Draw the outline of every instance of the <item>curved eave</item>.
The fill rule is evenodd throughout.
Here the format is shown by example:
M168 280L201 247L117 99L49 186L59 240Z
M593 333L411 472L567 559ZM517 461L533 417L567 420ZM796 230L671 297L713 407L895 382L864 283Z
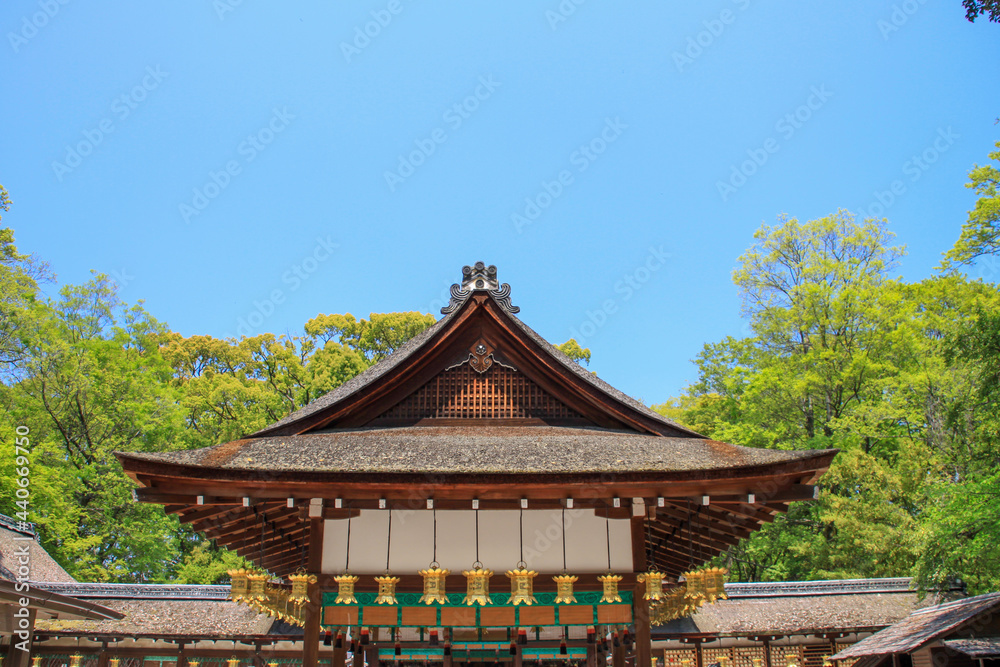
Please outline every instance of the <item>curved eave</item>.
M732 467L697 470L682 470L528 471L504 473L488 472L448 472L436 470L415 470L408 472L315 470L303 469L276 470L268 469L248 469L181 464L146 458L141 455L115 452L127 475L140 484L147 487L153 481L174 485L239 484L247 488L270 489L279 498L285 490L316 485L341 487L357 484L367 485L374 489L387 485L418 485L430 488L437 486L480 486L486 484L501 487L513 487L527 484L565 488L579 485L612 487L616 485L669 484L680 482L723 482L727 480L763 479L788 476L797 478L800 483L811 483L826 471L839 450L809 450L808 455L785 461Z

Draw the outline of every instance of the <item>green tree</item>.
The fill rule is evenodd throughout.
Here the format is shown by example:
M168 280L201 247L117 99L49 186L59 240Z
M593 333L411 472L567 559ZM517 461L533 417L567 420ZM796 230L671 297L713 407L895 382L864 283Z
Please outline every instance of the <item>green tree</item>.
M588 366L591 358L591 352L589 348L582 348L576 340L572 338L562 344L556 346L560 351L574 361Z
M996 0L963 0L963 5L966 10L966 17L970 22L974 22L979 15L987 14L990 21L996 22L1000 22L1000 1Z
M434 315L412 312L401 312L399 313L372 313L368 320L358 320L351 314L321 314L305 323L305 330L307 334L326 343L334 341L348 349L362 354L367 361L375 363L388 356L401 347L404 343L435 323Z
M957 264L968 265L982 256L1000 253L1000 175L1000 169L990 163L982 166L976 166L969 174L969 181L965 187L975 190L979 195L973 210L969 212L968 218L954 247L945 253L942 268L951 269ZM995 145L998 150L988 153L991 160L1000 162L1000 141ZM993 12L999 11L998 6L994 6Z

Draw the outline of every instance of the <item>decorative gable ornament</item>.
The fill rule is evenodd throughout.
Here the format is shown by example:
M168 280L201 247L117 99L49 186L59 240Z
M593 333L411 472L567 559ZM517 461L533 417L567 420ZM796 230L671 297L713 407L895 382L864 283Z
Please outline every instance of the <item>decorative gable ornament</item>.
M475 290L486 290L505 311L514 315L520 311L519 307L513 306L510 300L510 285L506 283L500 284L497 277L497 269L495 265L487 266L481 261L472 266L463 266L463 276L461 284L453 284L450 289L451 297L448 305L441 309L441 314L448 314L458 309L471 295Z

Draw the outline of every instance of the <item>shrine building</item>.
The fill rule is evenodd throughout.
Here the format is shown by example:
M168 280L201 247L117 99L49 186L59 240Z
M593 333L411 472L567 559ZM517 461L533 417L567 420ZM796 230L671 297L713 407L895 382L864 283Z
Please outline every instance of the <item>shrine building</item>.
M381 662L522 664L525 659L650 667L652 621L669 622L725 596L720 568L705 568L707 562L785 511L791 502L812 499L837 450L783 451L742 447L711 440L660 415L612 387L562 354L518 318L509 285L499 283L495 266L467 266L439 320L380 363L285 418L245 438L198 450L117 454L141 501L153 503L254 563L258 570L233 572L232 598L304 629L302 665L315 667L321 644L332 647L335 667L352 655L355 667Z

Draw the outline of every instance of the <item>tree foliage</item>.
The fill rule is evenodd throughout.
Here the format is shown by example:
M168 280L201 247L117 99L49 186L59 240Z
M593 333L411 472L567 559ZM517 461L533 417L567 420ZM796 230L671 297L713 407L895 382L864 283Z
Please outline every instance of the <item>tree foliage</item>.
M978 16L985 14L991 22L1000 22L1000 0L963 0L963 5L966 10L966 18L973 23Z
M841 212L805 223L786 218L757 232L754 245L740 258L734 275L750 325L750 336L707 344L695 361L700 378L683 394L656 409L712 437L744 445L789 449L835 447L842 451L823 480L819 502L794 504L790 512L731 550L724 558L739 578L774 580L916 575L925 587L961 579L980 592L1000 582L1000 562L995 557L995 527L1000 521L996 470L1000 464L997 446L1000 380L1000 296L997 287L952 273L909 284L890 276L904 249L893 246L885 221L860 220Z
M946 252L943 267L947 269L952 268L957 264L970 264L979 257L1000 253L1000 188L1000 169L990 163L982 166L976 166L969 174L969 181L965 187L975 190L979 195L975 205L962 229L960 236L953 248ZM998 150L989 153L990 159L1000 163L1000 141L995 146ZM993 10L1000 12L1000 4Z

